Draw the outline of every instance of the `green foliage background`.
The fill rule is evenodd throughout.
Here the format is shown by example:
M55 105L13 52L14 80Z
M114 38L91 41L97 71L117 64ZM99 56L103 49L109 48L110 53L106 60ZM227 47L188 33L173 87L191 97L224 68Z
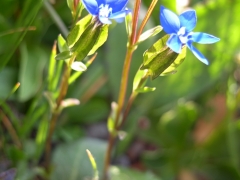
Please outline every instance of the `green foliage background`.
M112 172L114 179L155 179L170 180L178 178L184 180L186 174L196 179L201 179L235 180L240 179L239 134L240 136L238 85L239 81L240 25L240 0L213 0L209 1L191 1L191 7L197 10L198 22L195 31L204 32L215 35L222 40L218 43L211 45L195 45L209 60L211 65L207 66L198 61L188 50L186 59L174 75L161 77L149 82L149 86L158 88L153 92L139 96L134 104L124 129L127 133L127 137L117 145L114 154L114 163L121 157L126 156L137 140L141 141L144 147L139 156L138 160L144 168L144 172L137 172L129 166L123 168L113 167ZM16 146L4 124L0 120L0 166L0 172L13 167L17 170L17 180L34 179L39 176L45 177L42 165L44 142L50 112L48 103L43 95L47 85L47 76L48 64L53 44L60 33L66 37L66 30L70 30L73 22L66 0L59 0L52 4L46 5L45 1L24 0L9 0L0 2L0 79L1 119L6 115L12 123L22 144L21 149ZM64 110L61 116L53 138L54 150L52 158L53 170L50 179L59 180L69 177L73 180L92 176L92 170L84 149L89 149L97 161L100 175L106 146L106 130L98 125L105 124L110 111L110 104L117 99L127 39L125 28L124 24L113 24L110 28L108 40L98 51L98 55L95 61L81 77L70 86L67 96L81 100L81 105ZM217 104L224 107L224 116L220 117L210 133L206 135L204 140L198 143L195 136L199 122L203 118L207 129L212 122L216 122L214 116L220 112L208 103L213 102L220 96L226 100L222 104ZM131 91L133 78L143 60L143 53L148 47L165 34L161 33L140 45L134 56L130 74L128 95ZM159 24L159 8L160 4L173 10L177 9L175 1L163 0L158 2L151 19L146 28L150 28ZM22 83L20 88L6 100L13 87L18 82ZM144 15L149 4L150 0L144 0L140 15ZM96 137L89 138L89 127L96 127ZM59 26L59 22L63 22L67 28ZM147 123L143 128L141 122ZM71 163L75 159L77 164ZM153 148L147 148L147 144ZM205 130L201 129L204 135ZM100 137L104 140L96 139Z

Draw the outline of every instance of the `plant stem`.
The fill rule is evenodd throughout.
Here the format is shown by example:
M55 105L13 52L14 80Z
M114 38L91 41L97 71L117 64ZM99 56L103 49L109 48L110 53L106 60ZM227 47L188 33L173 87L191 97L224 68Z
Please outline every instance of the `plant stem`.
M61 105L61 103L67 92L68 86L68 80L70 75L70 71L68 66L66 65L65 64L65 68L60 87L60 93L57 99L56 107L54 110L52 117L50 121L50 125L46 141L45 156L45 166L48 172L49 170L50 161L51 151L51 144L52 136L56 126L57 121L59 114L60 114L59 109ZM72 59L76 58L74 57L74 55Z
M108 180L109 178L108 174L108 170L110 165L111 155L112 150L115 138L116 137L111 134L113 133L110 133L108 141L108 145L105 158L104 164L104 168L103 173L104 171L103 176L103 180Z
M141 1L142 0L136 0L135 4L133 17L132 32L130 39L129 45L127 48L127 50L124 63L122 75L120 88L119 92L118 105L116 117L114 126L116 130L117 128L117 127L119 123L120 115L122 111L124 105L127 87L129 74L130 67L133 53L135 49L135 44L137 40L136 37L137 30L138 18ZM110 133L109 135L107 151L105 157L104 169L103 174L103 180L107 180L109 179L108 174L108 170L110 165L111 153L113 148L114 142L116 135L115 133Z
M132 104L136 98L138 94L138 92L134 91L133 91L128 100L126 108L124 112L123 117L121 123L117 126L116 130L120 130L123 125L124 124L126 120L132 105ZM147 73L143 78L142 76L142 78L139 84L138 83L138 88L141 88L145 83L148 77Z
M4 111L0 110L0 114L2 118L1 117L4 126L5 126L9 133L14 143L18 148L22 148L22 145L18 135L11 122L8 118L3 112Z
M153 0L150 5L146 14L139 28L136 38L138 40L145 26L149 19L151 14L152 14L152 12L158 1L159 0Z

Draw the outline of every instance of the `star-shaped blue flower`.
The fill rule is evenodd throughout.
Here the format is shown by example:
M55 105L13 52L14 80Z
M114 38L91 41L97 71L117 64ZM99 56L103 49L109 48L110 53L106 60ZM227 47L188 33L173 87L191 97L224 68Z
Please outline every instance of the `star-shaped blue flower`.
M125 8L128 2L128 0L82 0L83 5L84 5L88 12L94 16L96 16L101 23L104 24L111 24L110 18L111 19L113 19L117 21L117 22L121 22L123 21L125 17L130 11L126 9Z
M178 16L174 13L168 9L167 9L163 6L161 6L160 11L160 18L161 24L164 30L167 34L170 34L170 37L167 42L167 46L175 52L180 53L183 45L187 45L187 46L198 59L202 62L208 65L208 61L192 44L192 42L196 42L202 44L209 44L214 43L220 40L220 39L212 35L204 33L198 32L192 32L196 25L197 19L195 10L188 10L184 12Z

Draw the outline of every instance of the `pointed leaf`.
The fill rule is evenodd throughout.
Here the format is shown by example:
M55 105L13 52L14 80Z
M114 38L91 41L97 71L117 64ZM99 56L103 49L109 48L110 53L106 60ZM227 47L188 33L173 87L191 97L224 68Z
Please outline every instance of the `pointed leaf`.
M115 122L117 110L118 106L117 103L113 102L111 104L111 112L108 118L107 125L109 133L113 134L113 133L115 134L116 133L115 130Z
M58 60L65 60L71 58L71 56L72 56L70 51L64 51L60 53L55 56L55 59Z
M62 37L61 33L58 37L57 42L58 42L57 45L58 43L58 48L60 52L67 51L69 51L69 49L67 45L66 40Z
M136 92L140 93L144 93L156 91L154 90L157 88L153 87L154 88L150 87L142 87L144 88L139 88L135 90Z
M160 32L161 32L163 28L159 25L160 26L157 26L153 28L148 30L142 34L141 35L139 38L138 43L138 44L146 40L147 39L156 35Z
M92 17L90 14L86 16L78 22L76 24L70 32L68 36L67 35L67 40L69 48L72 48L77 41L78 41L82 34L87 28L90 22L91 22Z
M44 95L48 102L52 111L56 108L57 105L56 104L53 94L50 92L44 92Z
M67 0L67 4L72 13L74 12L74 0Z
M99 179L98 175L98 171L96 162L91 152L87 149L86 150L87 154L91 163L94 173L93 180L95 180Z
M54 167L54 171L51 173L50 180L83 180L89 178L87 177L92 177L92 167L88 157L86 154L86 149L89 149L94 157L96 163L99 171L99 176L101 177L103 169L102 163L104 160L104 154L106 150L107 145L105 141L101 141L97 139L85 138L86 139L81 139L74 142L63 144L56 147L52 157L52 163Z
M132 33L132 13L128 13L125 18L125 21L126 29L128 37L130 37Z
M133 85L133 92L137 90L135 89L141 88L139 86L141 81L143 77L147 75L148 71L149 70L141 70L139 69L136 74L134 78ZM144 82L143 87L145 84Z
M108 26L106 25L100 25L96 27L96 25L93 21L93 23L91 23L83 33L79 39L70 50L76 55L76 59L81 61L82 60L88 55L94 52L99 46L103 44L104 43L100 40L99 42L98 40L101 39L101 35L106 33ZM98 42L98 43L96 46L95 43ZM103 39L107 40L104 38L103 38Z
M95 53L97 49L105 43L108 37L108 26L104 26L104 28L102 28L98 37L94 45L88 55L91 55Z
M48 89L49 91L53 90L53 82L52 84L54 77L56 62L55 58L56 54L56 50L57 52L56 47L56 42L55 42L52 48L52 52L51 53L49 62L48 75Z

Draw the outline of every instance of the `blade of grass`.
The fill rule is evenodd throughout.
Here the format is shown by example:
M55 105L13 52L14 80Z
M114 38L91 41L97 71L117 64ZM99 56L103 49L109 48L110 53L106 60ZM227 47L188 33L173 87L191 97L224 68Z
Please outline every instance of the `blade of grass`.
M35 2L32 7L31 5L30 7L31 1L27 1L24 7L25 7L21 16L19 19L17 24L19 25L22 24L21 27L26 26L24 31L19 35L15 36L14 40L12 41L17 41L13 43L14 45L12 46L10 51L6 53L6 55L1 58L0 65L0 70L4 67L11 58L15 52L20 43L22 42L25 36L28 31L28 30L31 26L31 25L36 17L38 12L40 9L42 5L43 0L39 0L41 1L33 1L31 2ZM27 18L24 18L25 17ZM23 21L25 22L22 22Z

